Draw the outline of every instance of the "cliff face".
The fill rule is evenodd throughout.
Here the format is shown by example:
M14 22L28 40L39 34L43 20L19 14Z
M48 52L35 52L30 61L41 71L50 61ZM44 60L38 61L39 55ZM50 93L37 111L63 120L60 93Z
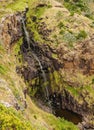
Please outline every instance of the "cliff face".
M94 44L94 40L93 36L94 38L93 34L92 37L88 40L85 41L81 43L78 44L80 45L74 46L76 47L72 50L71 51L67 49L67 51L66 49L64 53L64 48L65 48L67 47L62 46L62 44L60 45L58 49L59 57L64 65L64 69L67 71L72 70L70 71L76 72L74 71L78 71L86 75L90 75L94 74L94 67L93 69L94 65L94 57L93 53L94 49L93 42ZM63 51L62 49L63 47Z
M30 87L30 81L34 86L38 86L39 88L37 89L41 90L40 87L41 84L44 83L43 78L41 75L40 68L38 61L35 60L31 53L29 55L27 47L27 41L24 34L22 27L21 19L24 14L22 9L20 13L19 11L20 9L16 10L17 7L18 9L18 5L23 6L25 6L24 11L27 4L28 3L29 8L33 7L32 2L31 0L30 2L30 6L27 0L23 2L23 1L18 0L16 4L16 1L2 1L2 3L3 7L1 9L9 9L10 6L10 10L6 14L2 15L0 10L0 18L2 17L0 24L0 76L0 123L0 128L3 129L19 129L25 129L32 130L43 129L47 130L52 129L60 130L66 127L66 129L73 129L78 130L78 128L74 125L71 123L66 122L68 121L58 119L52 115L45 112L44 112L34 105L34 104L31 99L27 94L25 95L24 91L29 85ZM48 74L49 69L48 69L52 64L52 71L53 69L53 65L56 61L56 59L54 60L51 56L52 51L49 51L49 46L45 44L46 45L41 45L35 41L33 41L33 38L31 40L34 46L32 48L32 43L31 46L31 51L35 48L34 52L42 63L42 66L44 63L45 70ZM30 34L30 38L31 36L33 37L31 31ZM44 52L48 50L47 54ZM29 94L32 92L31 89ZM24 81L23 79L22 75L23 77L24 75ZM32 78L33 80L34 78L33 83L32 82ZM36 82L36 78L37 79L37 85ZM28 92L29 90L31 88L28 88ZM36 5L38 4L36 1ZM40 74L40 78L38 77ZM14 12L12 11L17 10ZM35 0L34 3L35 5ZM39 57L40 54L40 59ZM7 118L7 123L6 121Z
M93 112L94 114L93 107L94 98L93 93L93 87L94 81L93 83L94 70L93 65L94 63L93 58L94 60L93 49L94 49L93 44L94 40L93 39L94 29L92 26L92 20L82 15L81 15L74 13L74 15L70 14L69 10L67 10L64 6L59 3L54 1L55 2L51 2L49 8L46 7L49 5L41 4L37 5L34 9L36 11L34 15L29 15L31 16L31 20L27 18L27 29L29 30L29 34L32 42L30 43L31 47L31 52L35 53L39 60L43 68L42 68L45 73L47 79L46 83L44 83L44 81L41 69L39 63L34 58L31 53L27 52L25 46L26 48L26 40L22 46L22 50L25 61L27 63L27 67L23 67L20 72L24 77L26 81L28 81L29 85L31 88L30 93L36 94L35 95L36 97L40 96L44 100L45 93L44 95L41 94L45 91L43 87L44 86L45 88L45 84L48 88L49 94L50 96L54 96L54 93L60 94L62 99L62 108L64 108L72 111L82 115L83 116L82 129L87 128L85 129L93 128ZM37 39L35 36L37 30ZM43 13L40 13L42 9ZM29 27L31 27L31 31L30 29ZM37 40L37 42L34 41ZM54 13L49 13L52 12ZM59 103L61 102L60 100Z

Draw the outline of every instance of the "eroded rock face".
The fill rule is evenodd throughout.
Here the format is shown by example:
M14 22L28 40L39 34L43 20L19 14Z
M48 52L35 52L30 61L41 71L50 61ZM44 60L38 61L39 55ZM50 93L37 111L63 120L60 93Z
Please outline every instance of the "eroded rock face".
M31 39L30 40L34 42L31 43L30 44L31 50L30 52L26 50L26 41L24 41L24 43L22 46L22 50L24 59L27 63L27 64L26 68L23 68L21 72L24 77L26 81L28 81L32 89L36 89L37 86L38 90L37 95L41 90L41 94L43 93L42 89L43 83L43 79L41 70L39 64L33 56L32 53L36 53L35 54L40 61L44 71L46 74L48 82L49 82L48 87L50 87L50 95L51 93L53 94L55 89L56 93L60 92L62 96L62 108L67 109L79 114L83 117L84 124L82 124L83 126L83 130L86 126L86 124L88 124L88 128L93 128L94 125L91 124L94 124L89 122L92 120L93 120L93 99L90 93L86 90L84 86L91 85L87 82L84 82L84 76L83 78L83 82L82 82L78 79L78 81L76 80L72 80L74 79L74 77L78 78L77 74L78 72L82 75L90 75L94 74L94 68L93 70L94 64L93 66L94 58L94 53L93 55L94 49L94 42L92 37L90 40L83 42L79 43L79 45L74 45L76 46L72 49L70 49L63 43L62 43L56 48L51 45L51 46L45 44L41 45L42 44L38 43L35 42ZM82 86L83 91L78 92L79 98L77 101L74 95L68 90L69 88L67 87L67 90L65 86L69 86L70 87L71 85L72 90L76 88L77 88L79 91ZM55 78L54 71L60 72L61 78L56 73L56 80ZM57 54L57 58L53 58L53 54ZM33 79L36 78L36 80L34 84L33 85L32 79ZM70 75L76 75L72 78L68 78L70 77L73 77ZM90 97L92 100L92 102L90 99L90 103L88 102L89 100ZM65 75L61 74L65 72ZM92 117L90 120L88 117ZM87 95L87 98L84 96ZM87 117L87 122L85 119L86 119L86 118ZM70 76L68 77L67 78L67 75ZM80 99L81 97L81 101L80 103ZM50 85L54 84L53 86ZM50 72L49 70L50 67ZM51 73L51 77L50 75ZM54 86L54 90L53 88Z
M58 46L58 52L60 60L63 62L64 68L65 71L69 71L69 70L73 72L73 73L77 71L78 71L86 75L88 74L90 75L94 74L94 52L93 54L94 50L94 37L93 35L91 39L80 43L76 45L74 49L70 50L65 46L64 46L63 42L62 44Z
M21 14L19 13L15 14L12 14L7 16L3 18L2 19L0 25L0 43L3 44L4 44L5 48L8 49L10 48L13 43L19 39L20 36L21 38L22 34L22 30L21 27L22 29L21 22Z

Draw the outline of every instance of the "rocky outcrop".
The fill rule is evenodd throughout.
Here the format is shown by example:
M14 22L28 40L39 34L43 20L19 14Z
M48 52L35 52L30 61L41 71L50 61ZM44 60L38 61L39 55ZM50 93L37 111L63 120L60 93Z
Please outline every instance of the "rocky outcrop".
M64 70L68 72L68 71L72 71L73 73L78 71L86 75L89 74L89 75L94 74L94 52L93 54L94 50L94 36L92 36L92 38L86 41L80 43L75 46L74 49L70 50L63 43L58 46L58 52L60 60L62 61Z
M85 102L81 104L78 103L70 93L66 90L64 90L62 98L62 106L65 110L67 107L67 109L77 113L83 116L87 114L89 111L87 102Z
M22 29L21 24L21 14L19 13L15 14L11 14L6 16L7 17L2 18L0 25L0 43L4 45L6 49L10 49L11 45L13 45L13 43L17 41L22 35L22 31L21 27Z

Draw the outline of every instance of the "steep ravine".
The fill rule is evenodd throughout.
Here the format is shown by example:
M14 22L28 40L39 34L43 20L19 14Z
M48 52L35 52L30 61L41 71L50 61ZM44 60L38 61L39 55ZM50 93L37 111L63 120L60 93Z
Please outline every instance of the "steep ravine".
M79 43L79 45L75 46L72 50L68 48L65 44L61 43L56 49L56 47L52 45L52 40L50 45L46 43L42 44L39 42L35 42L33 38L32 32L29 32L31 37L30 39L31 41L30 46L31 44L31 51L33 50L36 55L40 61L47 78L47 83L44 84L43 78L41 72L40 67L36 61L34 63L34 57L27 52L26 51L26 42L24 39L24 43L22 46L22 50L24 57L25 61L27 61L28 65L27 64L28 71L28 73L26 68L22 69L22 73L27 81L30 83L31 88L31 92L33 90L36 97L39 98L39 97L43 99L45 103L44 96L41 94L44 93L43 88L47 84L49 91L51 97L53 97L55 92L57 95L61 95L61 99L59 100L62 100L62 104L59 103L61 103L61 101L58 101L57 96L54 100L54 102L58 102L55 104L58 104L62 105L62 108L67 109L73 112L77 113L81 115L83 120L81 124L78 125L83 129L90 129L94 127L93 124L93 94L91 94L91 91L93 91L93 84L92 80L93 74L93 53L92 55L93 49L93 34L90 38L90 39ZM39 28L39 32L43 37L46 42L49 37L53 31L53 30L48 31L47 27L46 22L43 22L43 26L41 22L40 21ZM54 58L53 55L57 55ZM45 40L44 36L45 37L47 38ZM87 97L84 96L87 94ZM36 21L35 19L35 23L36 25ZM37 17L34 18L37 19Z
M94 56L93 52L94 48L93 41L94 43L93 34L93 28L91 31L91 36L90 36L82 41L79 40L72 48L65 43L60 41L59 34L56 38L56 34L53 33L58 33L58 28L55 20L58 20L54 16L56 12L55 11L53 17L49 13L51 9L56 11L58 10L65 11L64 15L69 14L68 10L59 3L55 1L51 2L53 3L48 3L44 4L38 3L34 6L33 11L28 7L23 11L16 13L10 14L3 18L2 18L0 26L1 27L0 36L0 41L3 46L4 50L2 49L0 50L1 54L1 62L0 71L1 69L0 76L1 80L0 83L2 89L2 84L4 84L4 89L9 91L7 97L3 99L1 95L0 100L1 103L8 107L12 106L22 113L26 120L29 120L33 128L37 129L54 130L60 130L64 129L69 130L69 129L74 130L78 129L76 126L61 119L55 117L37 108L32 102L33 97L42 101L44 106L51 107L54 115L59 116L55 112L59 110L62 114L62 111L67 110L72 113L75 114L81 118L78 124L79 129L83 130L94 130L94 95L93 91L94 87L94 73L93 62ZM23 91L26 88L28 88L26 92L26 100ZM51 16L53 24L50 28L49 21L51 20ZM61 25L66 29L68 25ZM5 96L4 90L0 93ZM41 9L45 13L41 14ZM88 18L84 19L90 22ZM6 70L6 74L2 72ZM76 17L76 13L74 16L69 17ZM87 28L92 29L86 25ZM22 21L24 18L24 24ZM10 75L9 79L7 75ZM80 17L83 18L83 16Z
M89 106L89 103L84 98L84 94L79 91L80 96L80 100L75 98L76 94L74 95L71 94L67 87L69 85L70 90L72 86L72 85L78 84L78 88L79 86L81 84L76 82L75 84L71 83L71 81L63 81L66 79L63 79L62 75L60 72L61 69L64 69L66 66L57 59L52 57L53 52L53 48L50 48L49 45L44 44L42 45L39 43L34 41L33 38L29 39L30 43L30 50L28 50L28 45L26 39L24 39L21 52L22 52L24 59L25 62L27 62L27 68L23 68L25 67L23 66L22 70L20 70L25 79L29 84L29 87L31 87L30 93L33 93L34 90L34 96L37 98L39 98L45 102L46 99L45 94L45 89L42 88L46 86L49 92L49 101L51 102L54 112L54 109L59 109L63 111L63 109L66 109L71 111L72 112L79 114L82 119L82 123L78 123L80 124L78 126L82 129L88 129L93 128L93 126L92 121L90 124L90 120L92 120L93 112L93 106ZM47 80L48 81L44 82L40 66L39 64L33 56L32 53L35 53L38 59L43 67L43 70L47 78ZM55 50L54 54L55 53L58 55L61 53L56 50ZM56 108L53 107L53 103L54 104ZM64 62L64 60L60 60L62 61ZM75 87L74 89L73 91L75 91ZM63 70L66 71L67 69ZM72 68L75 69L75 68L76 67ZM81 104L80 102L81 99ZM56 92L56 96L55 94ZM74 87L76 86L73 86ZM47 104L47 101L46 102Z
M66 130L71 129L78 130L78 128L74 125L72 123L68 122L63 119L56 118L56 117L48 113L44 112L34 105L34 104L28 95L26 93L26 98L23 90L27 88L30 84L29 80L33 78L37 77L40 72L40 68L33 56L31 61L29 61L31 65L34 62L34 66L35 64L36 62L36 68L34 67L34 71L31 72L31 76L26 75L25 80L23 79L22 74L24 77L26 73L26 71L28 75L28 69L32 70L33 66L29 66L32 67L32 69L27 66L29 65L25 62L25 56L24 56L26 53L26 62L28 57L27 55L28 53L26 52L24 44L22 46L23 41L22 24L21 20L23 15L26 11L22 12L14 13L3 17L1 20L1 24L0 25L1 27L0 36L0 83L0 128L1 130L10 129L17 129L22 130L20 129L35 130L40 130L38 129L44 130L42 129L47 130L51 129L52 130L57 129L55 130L68 129ZM44 83L42 75L40 74L40 78L42 79L40 84ZM40 80L36 85L40 86L39 84ZM45 71L47 71L48 72L49 71L45 69ZM38 71L37 67L38 69L39 67L39 72ZM34 85L35 87L35 83L34 81ZM18 72L21 71L21 73ZM20 67L21 69L18 68Z

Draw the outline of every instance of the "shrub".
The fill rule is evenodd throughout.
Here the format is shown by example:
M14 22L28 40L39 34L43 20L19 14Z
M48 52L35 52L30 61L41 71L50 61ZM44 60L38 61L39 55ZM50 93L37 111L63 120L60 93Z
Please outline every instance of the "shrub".
M68 0L64 0L64 4L66 7L66 9L67 7L70 12L76 12L80 13L81 11L85 12L89 9L88 8L86 1L80 0L71 0L73 1Z
M89 10L87 10L85 14L85 16L89 18L94 20L94 12L92 12Z
M90 25L90 27L93 27L94 29L94 20Z
M85 39L87 37L87 33L83 30L81 30L76 37L78 40Z
M2 74L6 74L7 70L7 69L4 65L0 65L0 73Z
M92 80L92 84L94 84L94 77Z
M76 42L76 40L75 35L69 32L67 32L63 35L63 39L67 44L68 42L68 45L72 47L74 42Z
M65 30L62 29L62 31L61 29L59 33L62 35L65 33Z
M30 127L32 126L28 123L30 122L25 121L22 116L17 113L16 110L15 110L11 108L7 108L1 104L0 105L0 130L34 130Z
M58 26L60 29L64 27L65 27L64 23L62 22L61 21L58 25Z

